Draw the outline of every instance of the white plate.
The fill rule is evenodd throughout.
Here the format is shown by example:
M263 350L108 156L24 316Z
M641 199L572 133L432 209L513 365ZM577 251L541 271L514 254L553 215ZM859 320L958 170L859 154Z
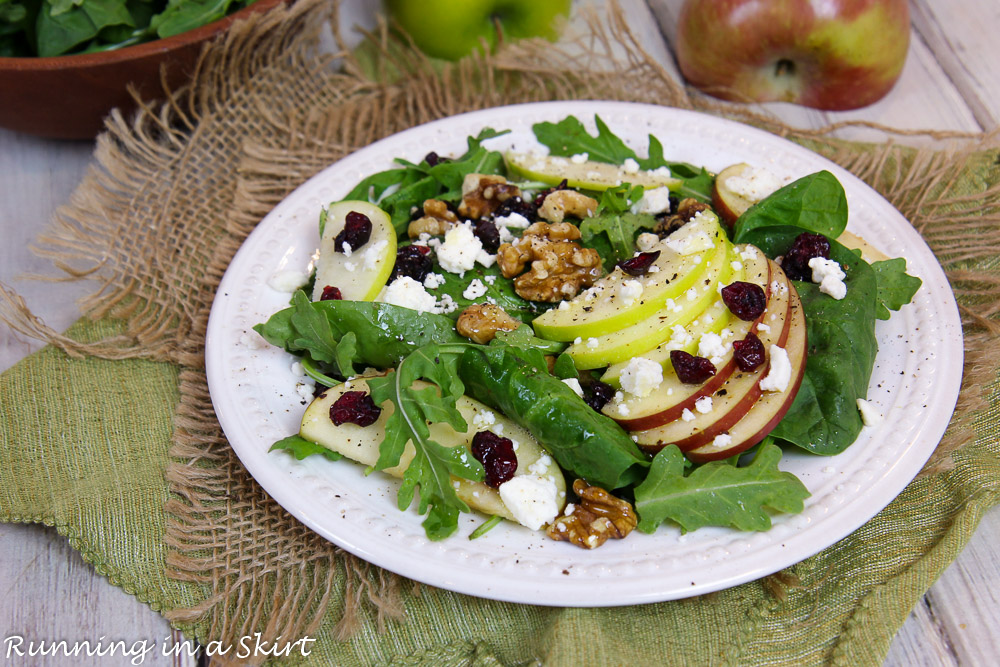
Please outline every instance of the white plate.
M224 276L211 312L205 358L212 399L225 434L248 471L279 504L316 532L369 562L425 583L475 596L542 605L604 606L651 602L687 597L723 589L770 574L822 550L857 529L901 492L934 450L953 412L961 378L963 343L957 307L943 271L921 237L891 205L847 171L805 149L773 135L715 117L663 107L609 102L555 102L505 107L470 113L414 128L368 146L317 174L278 205L248 238ZM763 166L783 177L798 177L824 168L834 173L848 191L851 228L891 256L906 256L909 271L925 281L913 302L876 327L880 349L867 398L886 416L878 426L865 429L855 444L839 456L826 458L788 451L781 467L796 474L812 493L802 514L776 516L772 530L758 534L708 528L681 536L676 528L661 527L653 536L638 533L588 552L506 522L474 542L465 538L484 518L478 515L463 515L458 534L442 542L427 541L414 508L402 513L395 506L396 482L377 474L364 478L361 466L311 457L299 463L285 453L267 453L272 442L296 432L305 403L296 393L291 356L264 343L250 328L286 305L289 295L267 288L268 277L282 269L304 269L318 244L317 217L322 206L343 196L364 176L391 167L396 156L416 162L431 150L451 156L465 151L465 138L486 127L513 130L490 145L526 149L535 145L530 125L575 114L592 130L595 113L642 155L650 133L662 140L665 156L718 170L737 161Z

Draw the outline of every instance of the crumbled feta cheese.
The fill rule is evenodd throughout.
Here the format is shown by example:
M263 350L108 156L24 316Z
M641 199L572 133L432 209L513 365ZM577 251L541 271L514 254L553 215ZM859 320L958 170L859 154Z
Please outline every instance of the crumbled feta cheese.
M430 273L424 278L423 284L426 289L434 289L441 286L446 282L446 278L442 274Z
M299 397L305 401L310 401L314 398L315 386L304 382L300 382L296 384L296 392Z
M570 302L565 300L564 300L559 303L559 304L557 308L560 310L564 311L570 309Z
M255 332L253 333L242 333L239 339L239 343L245 347L252 350L259 350L268 347L268 345L262 337Z
M843 281L846 276L840 265L836 261L820 257L814 257L809 260L808 265L812 272L812 282L819 284L820 291L838 300L843 299L846 295L847 287Z
M619 284L618 291L619 296L624 302L626 306L630 305L643 294L643 284L637 280L624 280Z
M654 215L670 211L670 199L671 191L666 187L658 187L644 191L640 200L631 207L631 212L638 214L650 214ZM651 235L657 238L656 234Z
M436 298L427 292L422 283L418 282L412 278L405 276L401 276L388 285L381 295L380 300L390 304L410 308L422 312L436 312Z
M540 477L529 475L519 475L500 485L498 490L503 503L518 522L533 530L537 530L555 519L559 512L558 492L552 477Z
M628 174L635 174L639 172L640 166L636 160L632 158L627 158L624 162L622 166L623 171Z
M879 424L883 419L883 417L870 402L864 399L857 399L857 406L861 416L864 427L873 426Z
M483 266L488 268L492 266L496 261L496 255L489 253L485 250L480 250L476 256L476 261Z
M649 172L651 176L658 178L671 178L672 176L671 170L667 166L662 166L658 168Z
M726 433L722 433L715 436L712 443L713 447L725 447L729 446L732 442L732 438L730 434Z
M345 257L351 257L352 253L352 248L350 244L346 241L342 243L342 251Z
M497 276L493 275L488 275L484 276L484 281L489 285L494 285L496 280Z
M301 362L296 361L291 364L290 370L293 376L297 378L305 376L305 371L303 366Z
M770 326L762 322L757 324L757 330L761 332L768 333L772 330L771 329Z
M641 252L650 252L660 240L659 236L657 234L648 232L642 232L636 239L636 243L637 249Z
M685 294L686 299L689 301L695 300L698 296L698 292L696 288L689 288Z
M658 363L641 356L632 358L621 371L620 378L620 385L624 391L640 397L647 396L660 386L663 380L663 367Z
M786 350L776 345L771 345L769 350L770 356L770 369L767 376L760 381L760 388L765 391L773 391L782 392L786 390L791 378L791 365Z
M708 414L712 410L713 406L713 400L711 396L704 396L695 401L695 408L697 412L704 414Z
M731 268L735 271L739 271L743 269L743 263L737 260L733 260L730 265L731 265Z
M696 417L692 411L688 408L684 408L682 412L681 419L686 422L692 421L696 419Z
M487 293L487 288L483 282L478 279L473 279L463 292L463 297L470 300L474 300Z
M757 249L753 246L747 246L745 249L740 251L740 256L744 261L753 260L758 257L758 253Z
M617 411L620 416L626 417L630 414L630 410L627 405L623 404L617 405Z
M678 324L673 326L671 330L672 332L670 343L681 347L685 346L693 340L693 338L685 328L683 325Z
M579 345L583 343L583 341L582 337L577 336L573 341L574 345Z
M721 335L711 332L707 332L700 337L698 347L698 356L707 358L714 364L719 364L724 356L728 353L728 346L724 343Z
M458 305L449 294L442 295L434 312L441 314L448 314L454 311L458 308Z
M291 293L305 285L308 281L309 275L304 272L292 270L283 270L275 273L267 280L267 286L276 291Z
M354 272L356 269L357 264L353 262L345 262L344 265L345 269L350 272Z
M370 270L375 269L379 261L383 259L382 254L388 244L388 240L382 239L365 249L362 255L365 269Z
M759 202L777 190L781 187L781 180L767 169L752 167L748 166L738 175L728 177L725 181L725 186L736 194L752 202Z
M528 472L532 474L540 477L545 475L553 464L551 457L547 454L542 454L539 458L528 467Z
M590 349L596 349L599 345L599 340L594 337L589 337L586 342L586 347Z
M572 163L577 164L582 164L588 161L589 156L587 152L582 152L584 153L575 154L570 158Z
M474 427L478 430L482 430L496 423L496 415L491 411L486 410L482 411L477 411L474 415L472 421Z
M437 250L438 261L442 268L451 273L461 274L472 269L482 248L482 243L474 234L469 224L455 225L447 231L444 241Z
M562 382L571 388L576 394L582 398L585 395L579 381L577 378L567 378L562 380Z

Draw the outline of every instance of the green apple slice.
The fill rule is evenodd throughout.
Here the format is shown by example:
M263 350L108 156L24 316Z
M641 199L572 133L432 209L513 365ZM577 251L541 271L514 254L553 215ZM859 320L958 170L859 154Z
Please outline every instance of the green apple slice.
M566 349L578 369L594 369L625 361L654 349L672 336L672 328L678 325L685 326L697 319L716 301L720 300L719 285L733 282L734 262L738 256L733 252L717 254L700 280L675 302L671 299L667 301L666 307L632 325L611 333L575 342Z
M330 205L327 210L327 217L316 266L316 279L312 297L312 301L318 301L325 286L338 287L344 300L371 301L379 294L388 281L394 265L396 253L396 235L389 216L381 208L364 201L342 201ZM352 250L350 256L337 251L335 238L344 228L347 214L353 211L364 214L372 222L372 232L367 244Z
M511 172L524 179L538 181L551 185L556 185L566 179L568 187L597 191L602 191L626 182L647 188L666 187L675 189L684 184L682 180L654 171L639 170L629 171L619 166L590 160L578 161L570 158L529 153L519 153L509 152L504 156L507 165Z
M720 225L718 216L706 210L654 246L651 250L659 250L660 254L649 272L637 279L644 286L640 299L622 298L620 286L623 281L633 279L618 269L598 281L593 287L541 315L531 323L537 336L556 341L572 341L579 337L586 339L610 333L629 326L662 310L669 299L676 299L698 283L719 253L725 258L731 245Z
M565 479L557 464L527 431L500 413L469 397L463 396L456 401L456 406L470 426L465 433L458 432L446 423L429 424L430 437L439 444L450 447L460 446L470 450L472 439L478 430L490 430L514 441L518 465L514 476L529 475L552 478L556 486L560 512L565 503ZM300 436L366 466L373 466L379 458L379 446L385 435L385 424L395 409L391 402L384 403L378 421L365 427L350 423L335 425L329 415L331 405L344 393L350 391L369 391L366 378L359 377L326 390L308 406L301 422ZM473 509L515 521L514 515L503 502L498 491L484 483L452 477L457 495ZM398 466L382 471L394 477L401 478L416 453L411 442L407 442ZM418 385L430 387L428 383L418 381ZM477 422L484 424L481 429L474 426Z

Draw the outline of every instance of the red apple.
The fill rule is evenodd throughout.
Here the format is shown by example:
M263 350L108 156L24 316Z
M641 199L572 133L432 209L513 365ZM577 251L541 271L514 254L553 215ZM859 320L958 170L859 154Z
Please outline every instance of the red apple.
M717 174L713 188L712 208L730 228L743 213L756 203L729 188L725 183L729 178L735 176L739 176L751 166L743 162L728 166Z
M727 458L745 451L762 440L775 428L791 407L805 374L807 341L807 329L803 310L798 295L793 295L791 326L785 348L792 366L792 376L789 387L783 392L766 392L760 397L751 410L728 431L730 438L729 445L718 446L711 442L686 452L686 456L695 463L700 463Z
M693 410L697 400L715 393L729 378L737 367L731 351L726 357L714 376L701 385L684 384L674 375L666 375L660 386L646 397L630 397L623 402L629 413L628 417L619 416L616 403L609 403L604 409L605 414L615 419L624 429L633 431L653 429L680 418L685 409ZM764 257L763 253L758 253L758 259L746 261L748 281L761 285L768 297L767 306L759 318L751 321L736 320L730 328L736 340L742 339L773 313L784 319L787 312L789 292L771 294L770 285L772 279L770 268L771 262Z
M686 0L678 19L676 52L680 67L688 82L707 93L731 101L749 102L786 101L820 109L845 110L868 106L886 95L900 76L908 50L910 30L908 0Z

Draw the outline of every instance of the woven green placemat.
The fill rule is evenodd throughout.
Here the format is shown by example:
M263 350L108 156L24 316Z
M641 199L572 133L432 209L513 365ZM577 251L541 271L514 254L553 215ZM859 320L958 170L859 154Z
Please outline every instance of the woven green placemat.
M349 664L878 664L916 601L965 545L985 511L996 503L999 475L997 361L989 341L995 336L998 203L996 152L960 150L953 153L851 144L785 128L764 118L692 97L638 50L614 12L594 28L600 39L626 50L625 60L592 49L583 57L549 45L523 44L490 59L474 58L449 67L432 64L382 33L340 72L313 57L310 31L328 10L324 2L310 0L246 24L210 54L191 93L128 124L118 118L98 143L100 168L89 174L42 242L58 260L92 262L102 289L85 307L93 314L62 336L45 329L6 291L0 312L17 330L46 337L54 344L0 376L0 519L53 524L101 572L207 645L233 645L232 659L242 637L316 639L306 663ZM838 544L774 576L714 594L674 602L609 609L546 608L481 600L408 582L345 554L300 525L267 497L233 456L213 415L203 372L204 331L215 286L242 239L276 202L320 168L381 136L453 113L513 102L577 98L633 100L724 113L784 134L845 165L883 193L916 225L942 261L965 309L968 365L959 410L933 465L872 521Z

